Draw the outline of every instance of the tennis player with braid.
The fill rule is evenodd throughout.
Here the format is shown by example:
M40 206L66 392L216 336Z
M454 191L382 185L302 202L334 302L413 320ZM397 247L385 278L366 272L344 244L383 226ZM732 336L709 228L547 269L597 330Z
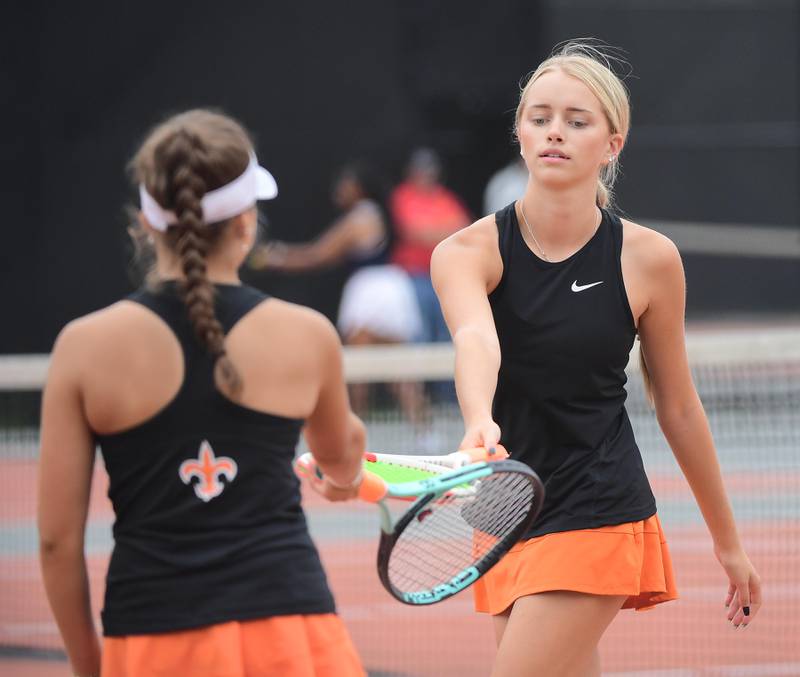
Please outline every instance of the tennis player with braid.
M334 328L317 313L273 299L239 283L238 272L256 237L256 200L273 198L278 190L270 174L258 165L247 133L231 118L198 109L178 115L153 129L132 161L132 173L141 195L140 226L155 245L156 265L149 285L114 305L70 323L56 340L43 401L39 501L41 563L48 596L76 676L135 677L162 675L236 677L269 675L315 677L365 674L339 617L300 506L299 486L291 465L301 429L325 477L321 492L333 501L355 497L365 441L364 425L351 413L343 380L340 344ZM102 656L92 619L84 549L84 534L96 445L100 447L110 479L109 494L115 511L114 540L104 602Z
M658 421L689 483L712 536L716 555L728 578L727 616L737 628L752 621L761 603L759 578L742 547L722 480L708 424L687 366L684 336L685 281L680 257L674 245L660 234L618 217L611 209L611 188L629 126L629 103L626 90L601 52L587 43L568 43L537 68L522 91L516 114L516 135L531 178L520 200L462 230L438 246L433 259L433 280L456 347L456 387L465 424L464 448L502 442L514 458L530 464L546 484L545 505L530 534L475 586L476 609L493 615L498 647L493 676L545 675L555 677L600 675L597 643L620 608L645 608L677 597L670 559L654 500L624 406L625 367L637 333Z

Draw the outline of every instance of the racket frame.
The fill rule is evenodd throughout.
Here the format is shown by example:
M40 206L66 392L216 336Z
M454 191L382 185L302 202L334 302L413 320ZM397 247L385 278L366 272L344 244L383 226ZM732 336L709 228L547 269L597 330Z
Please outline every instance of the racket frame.
M365 468L369 468L369 462L378 462L413 468L417 468L434 472L442 472L441 468L450 469L457 469L473 463L484 461L492 462L507 459L509 455L502 445L498 445L490 450L480 448L466 449L443 455L414 455L365 452L364 457L366 462Z
M422 606L440 602L468 587L493 566L528 531L541 509L544 499L544 486L536 473L525 464L507 458L506 451L499 446L500 455L450 469L443 464L429 462L431 458L443 459L448 457L399 456L391 454L370 454L374 460L438 473L433 476L407 482L389 483L369 471L370 459L365 457L365 470L359 497L378 506L380 518L380 538L377 556L377 569L382 584L393 597L404 604ZM450 495L457 495L462 491L471 493L476 490L470 484L493 474L511 472L524 475L533 486L533 504L526 517L476 563L464 569L450 579L428 590L404 592L396 588L389 579L388 566L392 551L404 530L427 505ZM317 469L311 454L304 454L295 461L295 469L300 476L310 477ZM387 503L390 498L414 501L398 519L394 520ZM477 457L489 457L485 450L470 450Z
M537 474L526 465L512 460L475 463L440 476L406 484L431 489L416 500L394 524L384 500L378 503L381 509L381 532L377 558L377 567L380 580L388 592L400 602L414 606L425 606L445 600L471 585L495 564L530 528L540 511L544 500L544 486ZM404 530L426 507L446 494L455 487L501 472L512 472L525 475L533 486L533 504L526 517L511 531L494 545L491 550L476 563L464 569L450 579L428 590L404 592L394 586L389 577L389 561L394 547ZM389 494L394 493L399 485L390 485Z

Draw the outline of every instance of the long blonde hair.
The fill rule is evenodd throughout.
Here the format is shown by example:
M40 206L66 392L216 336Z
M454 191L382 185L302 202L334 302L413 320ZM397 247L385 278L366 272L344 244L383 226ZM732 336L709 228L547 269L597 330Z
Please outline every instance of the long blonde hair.
M624 141L627 137L630 124L630 103L627 90L621 79L612 71L612 62L625 63L613 54L614 49L598 46L594 40L573 40L557 45L550 57L540 64L530 76L521 91L515 118L515 132L518 130L527 94L534 83L544 74L556 70L560 70L584 83L597 98L600 103L612 134L621 134ZM613 199L613 186L619 173L619 164L618 159L603 166L599 174L597 188L597 204L601 207L611 206Z

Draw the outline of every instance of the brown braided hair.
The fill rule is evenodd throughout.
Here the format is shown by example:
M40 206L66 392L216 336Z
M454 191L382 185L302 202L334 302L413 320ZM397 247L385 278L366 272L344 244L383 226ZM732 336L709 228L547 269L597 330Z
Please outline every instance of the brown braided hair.
M242 174L247 166L253 145L245 129L230 117L207 110L192 110L169 118L152 130L131 162L131 173L134 184L143 183L147 190L162 207L176 213L177 223L168 227L164 237L166 245L179 259L184 276L179 286L193 328L200 343L215 359L214 375L217 386L234 399L238 399L242 389L241 377L226 352L224 331L214 311L215 291L207 276L206 258L215 249L229 222L208 224L203 221L201 200L205 193L227 184ZM139 247L143 238L133 232L134 239Z

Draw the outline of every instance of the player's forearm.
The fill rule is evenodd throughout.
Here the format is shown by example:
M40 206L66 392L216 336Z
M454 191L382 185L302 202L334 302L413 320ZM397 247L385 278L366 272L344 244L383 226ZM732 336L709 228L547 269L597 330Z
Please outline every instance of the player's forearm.
M325 264L315 243L307 244L287 244L283 242L275 242L266 246L264 258L266 267L289 272L295 272L309 270Z
M100 675L100 646L91 613L89 586L85 560L81 549L71 546L50 542L42 544L40 551L41 568L45 587L52 611L59 629L74 673L81 676Z
M357 476L361 466L366 444L366 428L359 417L350 411L348 426L348 438L345 453L339 455L335 458L330 459L316 457L317 463L324 474L332 479L336 484L347 485Z
M455 380L457 395L466 427L491 418L493 399L497 383L497 377L501 359L499 345L496 338L487 333L475 330L466 329L457 332L453 339L456 353L455 360Z
M728 551L741 547L732 509L723 483L721 471L705 413L699 399L688 407L678 411L666 412L659 412L658 417L659 423L688 482L717 548Z

